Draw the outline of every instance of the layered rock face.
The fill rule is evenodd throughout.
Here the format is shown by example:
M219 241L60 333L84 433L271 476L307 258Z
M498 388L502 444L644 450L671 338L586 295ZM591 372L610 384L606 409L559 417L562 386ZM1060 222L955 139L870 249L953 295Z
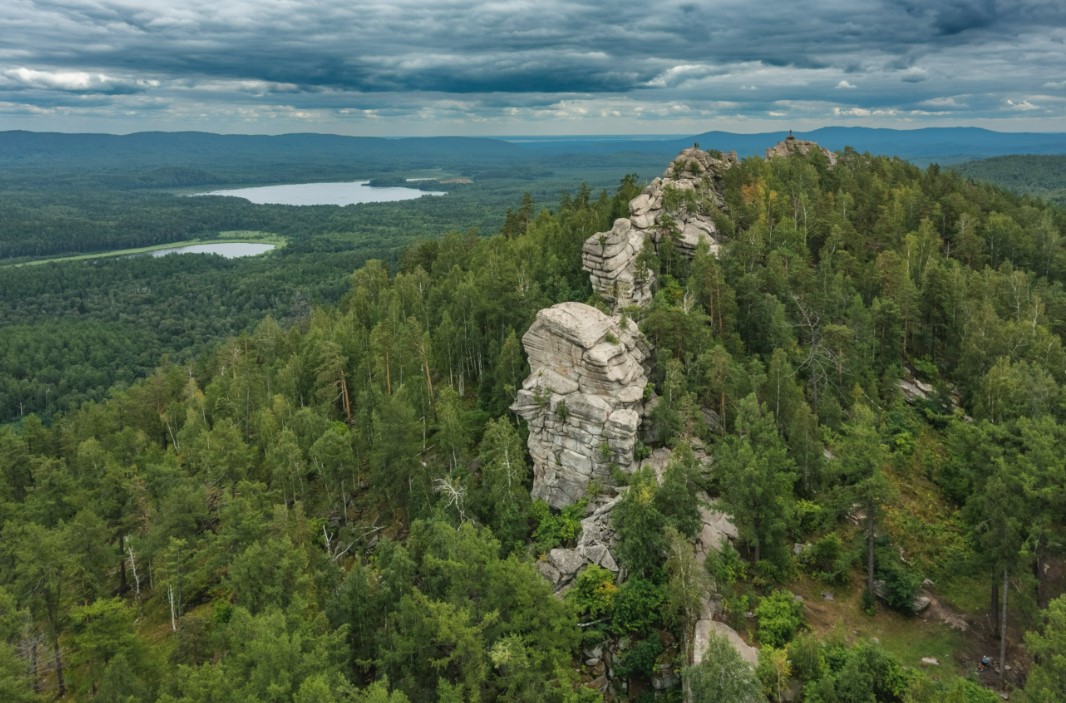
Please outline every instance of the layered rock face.
M629 203L630 217L617 219L610 231L594 234L583 245L583 266L590 274L593 288L617 310L632 305L642 306L651 300L655 276L643 266L639 257L646 242L658 249L668 236L681 254L691 257L700 243L705 242L714 253L719 248L718 232L710 212L724 208L722 174L737 162L735 153L720 158L694 147L682 151L666 170L661 178L657 178Z
M612 467L631 472L648 372L643 365L650 352L646 342L633 323L624 326L593 307L568 301L540 311L522 340L532 369L511 408L527 422L530 430L529 447L534 463L533 497L545 500L550 505L559 509L582 498L593 478L608 484Z

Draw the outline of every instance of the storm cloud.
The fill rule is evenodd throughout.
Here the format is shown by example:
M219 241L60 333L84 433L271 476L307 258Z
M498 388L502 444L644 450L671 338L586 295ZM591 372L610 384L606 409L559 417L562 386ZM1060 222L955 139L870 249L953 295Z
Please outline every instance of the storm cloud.
M200 129L236 132L324 131L353 134L683 133L716 129L809 128L832 123L901 126L975 124L1003 129L1061 129L1066 111L1066 92L1060 75L1066 62L1066 8L1056 0L819 0L803 3L752 3L741 0L637 2L410 0L339 2L332 0L8 0L0 8L0 128L129 131L144 129Z

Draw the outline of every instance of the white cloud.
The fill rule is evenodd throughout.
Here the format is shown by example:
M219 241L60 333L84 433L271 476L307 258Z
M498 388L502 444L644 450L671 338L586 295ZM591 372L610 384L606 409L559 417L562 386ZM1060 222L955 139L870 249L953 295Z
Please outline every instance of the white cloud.
M713 67L700 64L684 64L677 65L667 70L662 72L646 83L648 87L661 88L671 86L675 86L681 83L706 76L713 72Z
M846 80L840 80L836 86L836 89L855 89L856 87L855 85Z
M1040 109L1038 106L1025 99L1016 101L1008 98L1005 102L1007 106L1015 110L1022 111L1031 111Z
M874 109L858 107L846 108L834 107L833 112L834 116L843 117L873 117L871 116L881 117L888 116L893 117L898 115L898 110L893 108L878 108Z
M902 82L915 83L926 81L929 76L928 70L920 67L914 66L907 69L902 72L901 78Z
M147 79L133 80L125 79L102 73L95 73L80 71L44 71L21 67L4 71L3 74L9 81L27 88L46 89L70 92L92 92L101 93L158 87L160 81Z
M969 106L965 103L960 102L954 97L938 97L936 98L931 98L917 103L925 107L950 108L964 108Z

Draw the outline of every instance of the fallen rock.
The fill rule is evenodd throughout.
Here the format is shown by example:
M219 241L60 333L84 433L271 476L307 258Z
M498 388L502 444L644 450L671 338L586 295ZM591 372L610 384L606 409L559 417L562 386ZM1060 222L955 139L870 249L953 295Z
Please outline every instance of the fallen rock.
M920 660L923 665L930 666L940 666L940 663L938 659L934 657L924 657Z
M927 594L919 593L912 602L911 607L912 613L919 614L930 608L933 600ZM873 582L873 591L875 596L883 601L887 601L887 593L885 581L878 579Z
M571 549L556 548L550 551L546 557L537 563L538 570L550 582L557 593L567 589L579 573L590 564L595 564L610 571L615 574L619 574L620 568L611 551L616 541L615 533L611 520L611 512L621 499L620 495L593 507L581 523L581 533L576 546ZM586 654L591 658L599 658L602 654L602 649Z

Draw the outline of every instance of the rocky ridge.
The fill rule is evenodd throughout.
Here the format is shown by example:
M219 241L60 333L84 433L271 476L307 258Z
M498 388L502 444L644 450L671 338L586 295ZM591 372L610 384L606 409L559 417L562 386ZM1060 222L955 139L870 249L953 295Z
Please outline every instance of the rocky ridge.
M651 348L639 330L620 313L627 307L648 305L654 293L655 277L641 259L647 245L659 252L669 243L679 255L691 258L702 243L715 255L721 245L713 214L725 210L723 174L738 162L734 152L722 157L694 147L681 151L661 177L654 180L629 204L630 216L616 220L611 230L593 235L583 245L582 260L596 293L612 307L614 317L582 303L566 302L540 311L522 340L532 369L511 408L529 425L529 450L535 464L532 495L559 509L586 497L594 483L609 491L592 499L575 547L552 549L537 566L559 594L567 590L579 572L592 563L625 577L611 550L616 540L610 513L623 497L625 489L612 489L612 471L631 473L639 467L650 467L660 479L671 460L671 451L659 448L641 462L634 457L638 437L649 439L647 417L657 398L646 394ZM701 662L712 636L724 636L745 660L756 665L759 653L726 624L714 619L719 610L718 595L705 595L694 631L692 664ZM738 536L734 523L708 496L700 495L701 530L694 541L695 557L701 568L708 557ZM590 685L604 691L624 688L624 682L614 682L610 663L623 654L621 641L609 646L599 645L585 663L597 677ZM837 157L814 143L790 136L767 151L767 160L821 149L833 165ZM676 676L670 670L652 681L656 689L677 686ZM703 462L711 460L697 451Z
M691 257L701 242L716 254L720 243L713 213L725 209L722 179L724 172L737 163L736 153L731 152L722 158L693 146L682 151L659 178L654 179L629 205L630 217L616 220L611 230L593 235L583 245L583 267L590 275L593 289L617 311L632 305L641 306L650 302L656 278L640 258L647 243L659 250L668 238L682 255Z

